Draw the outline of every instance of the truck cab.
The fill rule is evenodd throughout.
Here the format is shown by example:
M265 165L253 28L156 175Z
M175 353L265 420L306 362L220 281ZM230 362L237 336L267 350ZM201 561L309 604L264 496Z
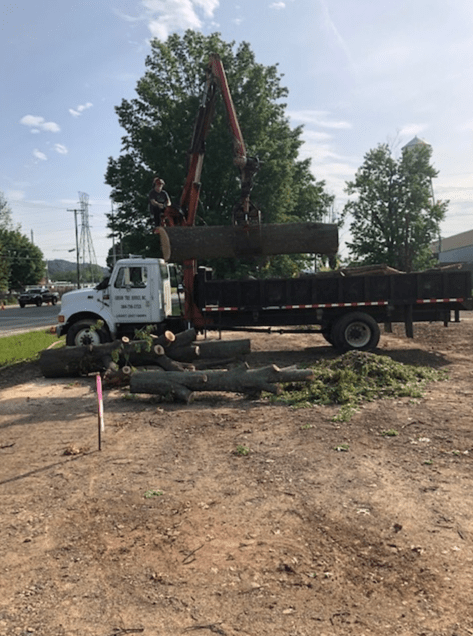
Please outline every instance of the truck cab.
M58 336L66 335L66 345L75 346L108 342L125 335L133 337L135 331L151 324L155 324L158 332L164 329L172 314L171 291L169 268L163 259L131 257L117 261L110 276L93 288L86 288L69 292L63 295L57 330Z

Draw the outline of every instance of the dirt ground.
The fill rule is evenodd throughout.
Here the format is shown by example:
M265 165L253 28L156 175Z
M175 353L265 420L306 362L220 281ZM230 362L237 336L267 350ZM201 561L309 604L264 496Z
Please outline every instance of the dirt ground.
M122 634L165 636L190 633L229 636L299 636L366 635L465 636L473 634L473 442L472 435L473 321L466 315L458 325L416 325L416 340L407 340L400 329L382 336L378 353L400 361L447 369L450 379L429 385L422 399L384 400L367 404L347 423L332 421L338 408L316 406L302 411L234 394L202 394L189 406L158 403L154 398L124 399L122 390L110 390L104 396L105 429L100 453L97 442L97 408L94 379L64 380L43 379L36 365L23 365L0 372L0 635L111 636ZM319 335L252 335L251 366L301 364L336 355ZM249 448L248 455L237 455L237 446ZM398 436L382 436L382 432L394 429Z

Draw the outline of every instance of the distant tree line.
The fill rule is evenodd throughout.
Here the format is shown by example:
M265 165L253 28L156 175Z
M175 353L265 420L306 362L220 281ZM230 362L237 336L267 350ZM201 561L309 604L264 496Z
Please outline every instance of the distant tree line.
M3 193L0 191L0 290L18 289L28 285L33 285L38 283L44 274L45 264L42 251L22 234L19 227L15 227L13 223L11 209Z

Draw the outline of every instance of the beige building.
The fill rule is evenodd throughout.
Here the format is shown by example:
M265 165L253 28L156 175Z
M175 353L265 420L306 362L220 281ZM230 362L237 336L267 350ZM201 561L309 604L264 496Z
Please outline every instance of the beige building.
M444 264L451 263L466 263L473 264L473 230L469 230L434 242L431 245L434 255L438 258L439 262Z

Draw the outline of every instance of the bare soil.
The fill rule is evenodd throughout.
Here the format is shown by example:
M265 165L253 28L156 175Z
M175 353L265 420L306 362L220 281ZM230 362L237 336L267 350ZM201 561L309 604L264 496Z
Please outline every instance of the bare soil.
M463 636L473 634L473 443L472 434L473 322L467 318L457 325L416 325L416 340L407 340L400 329L382 336L378 353L403 362L447 369L448 380L429 384L422 399L383 400L365 404L348 423L332 421L338 408L317 406L303 411L231 394L202 394L189 406L161 403L153 398L124 399L122 390L111 390L104 396L105 428L101 452L97 444L97 404L93 377L75 381L43 379L36 365L23 365L0 372L0 634L45 636L218 634L222 636L293 636L372 635ZM336 355L319 335L252 335L250 366L303 364ZM249 449L247 456L235 453L238 446ZM382 436L388 430L398 431L397 436Z

